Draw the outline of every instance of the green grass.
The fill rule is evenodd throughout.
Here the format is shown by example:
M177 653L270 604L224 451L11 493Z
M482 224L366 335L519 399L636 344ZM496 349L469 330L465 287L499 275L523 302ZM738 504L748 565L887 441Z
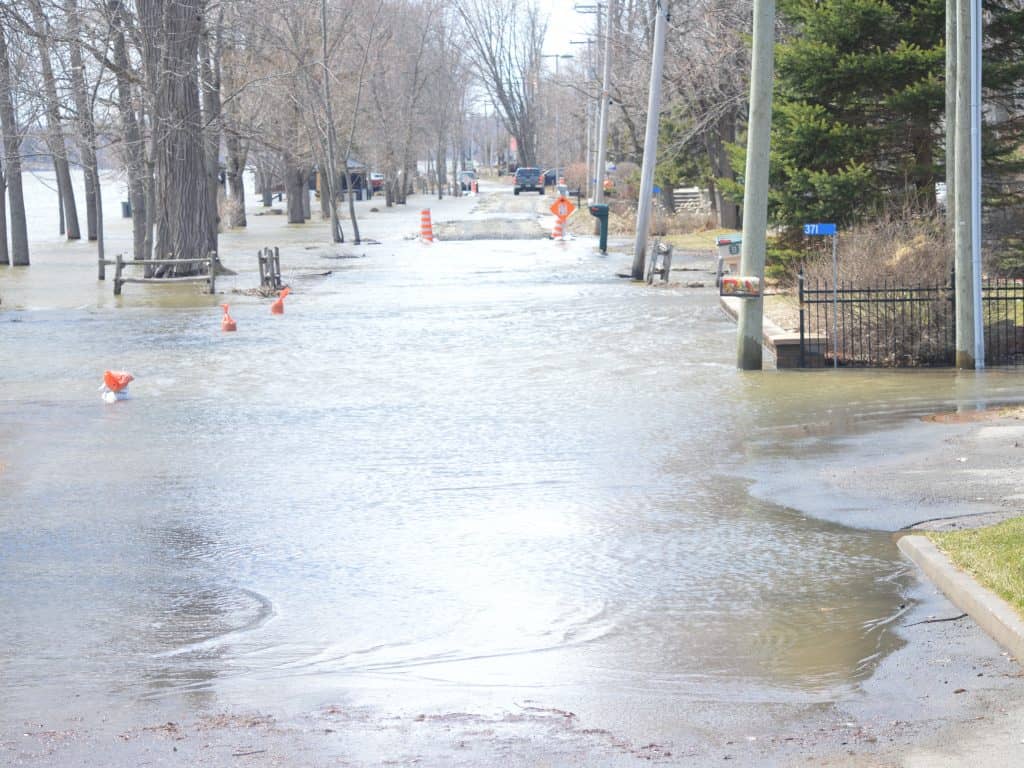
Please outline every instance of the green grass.
M681 251L706 251L712 253L717 253L716 241L718 236L726 234L740 234L732 230L722 229L713 229L687 234L672 234L664 236L661 239Z
M953 563L971 575L981 584L996 593L1024 614L1024 517L1010 520L993 526L978 529L954 532L929 532L928 535L937 546L950 557Z

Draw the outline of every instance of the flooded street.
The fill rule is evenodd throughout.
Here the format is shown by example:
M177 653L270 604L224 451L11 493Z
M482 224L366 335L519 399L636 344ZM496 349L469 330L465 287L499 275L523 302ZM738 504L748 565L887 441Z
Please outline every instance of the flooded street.
M915 514L804 514L817 503L811 468L820 459L878 450L879 433L927 442L919 415L1020 400L1020 377L1014 373L738 372L734 365L735 331L712 289L651 288L614 277L628 255L600 256L591 241L441 241L428 246L402 238L418 229L418 206L406 211L367 213L363 232L381 243L327 251L324 224L288 227L281 217L252 218L252 231L222 236L222 260L239 275L217 283L220 290L255 286L256 248L279 243L289 295L284 316L271 317L268 300L242 295L202 296L194 289L128 285L119 300L96 277L87 244L41 248L30 270L0 269L0 671L0 735L19 733L27 720L57 729L103 716L112 730L218 712L297 713L335 704L382 719L450 712L485 716L528 709L572 711L585 728L607 729L634 743L706 744L799 722L862 697L865 681L907 642L899 628L916 578L889 535ZM479 199L449 201L435 209L435 221L531 218L543 201L495 186ZM108 407L96 391L104 368L125 368L135 375L131 400ZM220 333L218 303L229 300L239 333ZM379 746L351 747L368 760Z

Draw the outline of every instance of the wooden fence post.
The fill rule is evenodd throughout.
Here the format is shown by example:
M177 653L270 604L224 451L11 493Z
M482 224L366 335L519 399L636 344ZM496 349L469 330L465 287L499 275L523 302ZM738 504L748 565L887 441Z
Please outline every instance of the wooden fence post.
M115 258L114 296L117 296L121 294L122 280L122 274L124 266L123 257L122 253L118 253Z
M218 261L217 251L210 251L209 256L209 264L208 268L209 282L209 292L211 295L215 293L215 284Z

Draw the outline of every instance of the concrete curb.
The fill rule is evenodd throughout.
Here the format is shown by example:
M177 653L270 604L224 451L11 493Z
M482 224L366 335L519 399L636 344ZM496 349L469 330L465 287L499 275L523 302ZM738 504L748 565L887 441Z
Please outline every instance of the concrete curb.
M955 566L925 535L909 534L901 537L897 542L899 549L916 564L947 597L951 602L965 612L990 636L1013 655L1019 662L1024 663L1024 619L1004 600L980 585L969 575Z

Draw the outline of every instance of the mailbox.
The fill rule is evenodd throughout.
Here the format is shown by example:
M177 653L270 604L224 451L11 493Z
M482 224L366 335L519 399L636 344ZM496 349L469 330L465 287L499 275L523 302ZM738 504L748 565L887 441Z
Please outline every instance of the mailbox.
M742 239L740 234L726 235L718 237L716 241L717 253L716 284L720 286L722 275L727 274L734 274L739 273Z
M607 253L607 239L608 229L609 207L607 204L593 204L589 206L589 213L598 220L599 226L599 248L602 253Z
M761 290L760 279L755 276L734 276L724 275L720 281L720 296L726 297L747 298L758 298L761 294Z

